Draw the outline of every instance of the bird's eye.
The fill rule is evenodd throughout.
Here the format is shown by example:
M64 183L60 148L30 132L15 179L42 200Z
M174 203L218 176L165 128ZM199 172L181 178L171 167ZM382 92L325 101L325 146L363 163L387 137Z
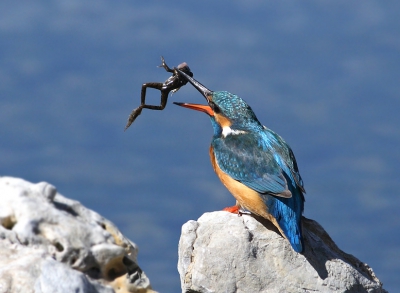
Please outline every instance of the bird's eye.
M209 104L210 106L214 112L215 113L220 113L221 111L219 107L213 102L211 101Z

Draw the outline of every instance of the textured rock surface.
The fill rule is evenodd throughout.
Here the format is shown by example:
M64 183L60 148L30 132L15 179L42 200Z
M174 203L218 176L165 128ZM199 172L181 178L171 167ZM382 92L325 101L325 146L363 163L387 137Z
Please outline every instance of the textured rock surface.
M137 246L125 238L113 224L96 213L82 206L79 202L68 199L59 194L54 186L44 182L33 184L18 178L6 177L0 177L0 293L25 292L45 293L62 292L77 292L81 293L90 292L102 292L106 293L117 292L152 292L149 280L137 264Z
M183 225L181 238L179 244L179 257L178 268L181 278L182 292L219 292L241 292L245 293L252 292L356 292L383 293L382 285L369 267L354 257L341 251L319 224L303 217L303 226L305 242L305 254L299 254L293 251L290 245L269 222L254 218L248 215L239 216L226 212L205 213L196 221L190 221Z

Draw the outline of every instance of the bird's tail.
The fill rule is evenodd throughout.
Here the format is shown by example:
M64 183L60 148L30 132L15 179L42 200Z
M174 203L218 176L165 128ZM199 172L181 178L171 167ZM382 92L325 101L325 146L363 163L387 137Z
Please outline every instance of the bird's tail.
M274 217L288 240L295 251L299 253L303 253L304 247L302 233L301 219L304 206L304 197L301 191L296 187L292 192L292 197L290 198L274 197L273 201L269 207L269 211Z

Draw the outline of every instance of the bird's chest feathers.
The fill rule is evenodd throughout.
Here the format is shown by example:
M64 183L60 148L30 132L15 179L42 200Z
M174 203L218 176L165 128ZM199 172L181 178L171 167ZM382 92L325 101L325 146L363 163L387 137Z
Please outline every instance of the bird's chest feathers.
M267 208L265 204L262 199L256 191L250 188L238 181L234 179L224 172L223 172L219 166L215 156L213 147L211 146L209 151L210 155L211 163L215 172L221 181L225 186L232 194L241 206L250 211L261 216L268 218Z

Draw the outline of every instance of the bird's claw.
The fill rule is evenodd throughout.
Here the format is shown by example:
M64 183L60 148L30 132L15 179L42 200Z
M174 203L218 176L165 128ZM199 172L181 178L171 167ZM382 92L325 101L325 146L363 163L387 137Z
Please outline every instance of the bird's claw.
M223 211L226 211L231 213L238 214L238 216L246 215L250 215L251 213L251 212L237 205L233 206L232 206L224 208Z
M226 211L231 213L238 214L239 212L239 208L236 204L235 206L232 206L224 208L223 211Z
M245 209L241 208L239 208L238 213L239 216L246 215L251 215L251 212Z

